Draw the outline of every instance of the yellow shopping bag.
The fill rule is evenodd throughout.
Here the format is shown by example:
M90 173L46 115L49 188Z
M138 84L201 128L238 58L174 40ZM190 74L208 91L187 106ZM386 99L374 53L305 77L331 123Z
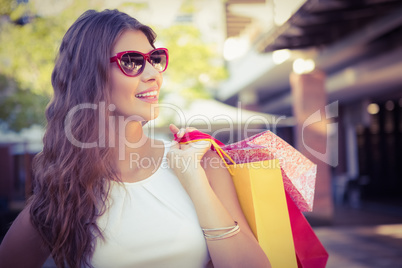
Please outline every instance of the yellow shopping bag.
M233 180L242 210L254 234L263 250L269 259L273 268L297 268L297 263L287 204L282 175L278 159L260 161L236 164L228 154L218 145L219 141L204 133L197 131L193 131L185 135L179 142L182 143L189 143L202 140L206 140L211 142L214 149L224 161ZM233 164L227 165L224 156Z
M287 205L282 176L278 159L269 160L231 165L229 167L241 207L252 230L260 245L268 257L273 268L288 268L297 267L297 264Z

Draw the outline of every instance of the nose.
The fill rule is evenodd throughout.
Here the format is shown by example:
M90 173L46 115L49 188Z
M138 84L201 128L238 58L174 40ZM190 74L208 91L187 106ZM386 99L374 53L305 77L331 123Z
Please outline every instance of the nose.
M153 80L157 79L160 75L160 74L157 69L154 68L151 63L147 60L145 61L146 63L144 69L141 75L141 77L144 81Z

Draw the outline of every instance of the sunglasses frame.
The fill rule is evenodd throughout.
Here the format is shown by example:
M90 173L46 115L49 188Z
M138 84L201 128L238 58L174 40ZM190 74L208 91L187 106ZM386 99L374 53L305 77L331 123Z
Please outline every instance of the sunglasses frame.
M145 68L146 62L147 61L152 65L150 61L150 57L152 53L156 51L161 50L165 51L166 55L166 63L165 68L161 71L157 71L160 73L164 72L167 68L169 61L169 56L168 49L164 48L156 48L145 54L138 51L124 51L116 53L116 55L110 58L110 63L115 62L123 74L130 77L134 77L138 76L143 72ZM127 53L137 53L143 56L145 63L138 72L138 73L134 75L130 75L126 73L123 69L121 65L121 57Z

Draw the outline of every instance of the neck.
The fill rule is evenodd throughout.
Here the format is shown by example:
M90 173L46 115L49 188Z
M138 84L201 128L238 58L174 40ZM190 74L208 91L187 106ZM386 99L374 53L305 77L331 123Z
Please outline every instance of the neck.
M118 162L125 161L129 161L131 154L144 155L148 151L150 139L144 134L142 123L138 121L130 121L124 124L118 124L115 128L115 145L117 146L116 155Z

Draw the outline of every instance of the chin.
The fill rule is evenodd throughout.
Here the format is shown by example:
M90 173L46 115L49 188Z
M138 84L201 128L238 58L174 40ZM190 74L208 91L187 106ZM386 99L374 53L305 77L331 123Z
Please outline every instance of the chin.
M115 113L116 116L121 116L125 119L123 120L132 121L150 121L156 119L159 115L159 107L154 107L153 110L147 113L140 113L132 111L124 111L116 110Z
M159 111L157 112L154 113L154 114L146 116L145 115L143 116L139 115L141 119L141 120L138 121L147 122L157 119L159 115Z

